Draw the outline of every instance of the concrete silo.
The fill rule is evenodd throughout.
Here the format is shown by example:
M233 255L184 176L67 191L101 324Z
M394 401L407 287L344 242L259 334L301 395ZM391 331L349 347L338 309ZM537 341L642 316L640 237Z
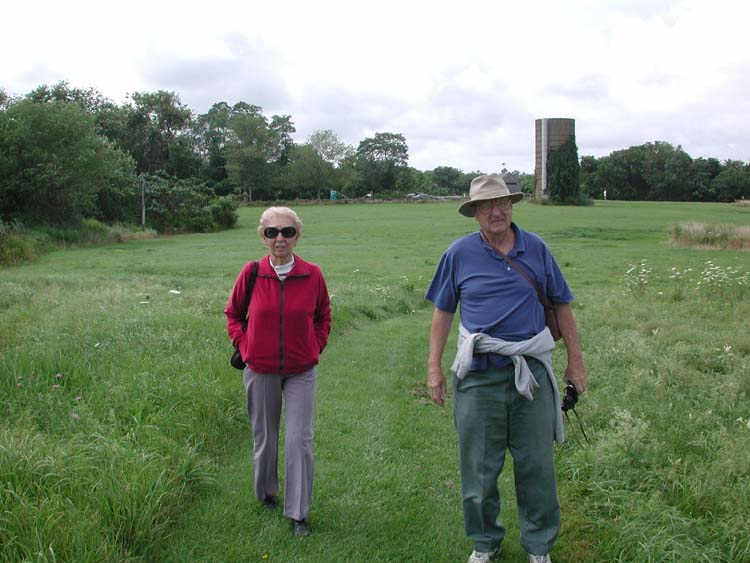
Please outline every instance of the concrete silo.
M535 120L535 178L536 182L535 193L535 199L546 199L548 195L547 161L550 150L559 147L570 137L575 135L575 120L570 118L545 118Z

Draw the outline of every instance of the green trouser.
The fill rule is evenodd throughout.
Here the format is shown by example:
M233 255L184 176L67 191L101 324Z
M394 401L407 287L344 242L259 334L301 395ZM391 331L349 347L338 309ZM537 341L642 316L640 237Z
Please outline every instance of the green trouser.
M534 359L527 358L528 364L541 387L534 392L534 400L530 401L519 394L515 387L513 365L504 368L469 372L461 381L454 377L454 420L459 440L459 455L465 528L467 536L474 540L474 550L488 552L499 546L505 536L505 527L497 521L500 511L498 480L504 464L506 448L510 450L513 460L521 544L528 553L536 555L549 554L559 531L560 515L553 458L555 417L552 387L544 366Z

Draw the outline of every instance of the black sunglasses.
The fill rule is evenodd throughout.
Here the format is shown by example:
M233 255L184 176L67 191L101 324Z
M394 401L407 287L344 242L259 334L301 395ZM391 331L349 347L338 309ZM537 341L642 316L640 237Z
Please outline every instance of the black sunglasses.
M263 232L265 237L269 239L276 239L280 232L284 238L292 238L296 236L297 232L296 228L292 226L288 226L280 229L275 227L266 227Z

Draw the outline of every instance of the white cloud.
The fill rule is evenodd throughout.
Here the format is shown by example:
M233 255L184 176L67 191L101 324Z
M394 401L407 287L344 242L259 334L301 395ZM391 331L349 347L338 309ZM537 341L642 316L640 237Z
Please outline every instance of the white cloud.
M21 96L40 84L68 80L77 87L93 87L120 103L132 91L174 90L191 109L204 113L213 103L245 101L262 106L267 114L290 114L298 129L297 141L304 141L315 129L332 129L351 145L380 130L403 133L410 148L410 164L423 170L446 164L466 170L497 170L504 161L509 168L533 171L534 119L542 117L575 117L579 153L600 156L631 145L657 140L680 144L692 155L750 160L750 143L744 134L750 124L750 55L743 30L750 16L748 3L729 0L602 0L536 0L514 3L468 0L460 2L387 0L365 4L343 0L237 3L218 0L211 3L137 1L124 5L75 0L65 3L43 0L32 4L16 2L4 8L5 31L0 37L2 89Z

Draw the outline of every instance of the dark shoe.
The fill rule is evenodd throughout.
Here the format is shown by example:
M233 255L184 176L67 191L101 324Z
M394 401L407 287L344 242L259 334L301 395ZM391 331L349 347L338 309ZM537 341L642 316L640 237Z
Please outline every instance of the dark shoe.
M263 508L270 510L274 510L278 507L279 503L277 496L270 496L265 498L262 502Z
M294 536L301 537L306 537L311 534L311 530L309 525L307 521L303 519L304 520L292 520L292 532Z

